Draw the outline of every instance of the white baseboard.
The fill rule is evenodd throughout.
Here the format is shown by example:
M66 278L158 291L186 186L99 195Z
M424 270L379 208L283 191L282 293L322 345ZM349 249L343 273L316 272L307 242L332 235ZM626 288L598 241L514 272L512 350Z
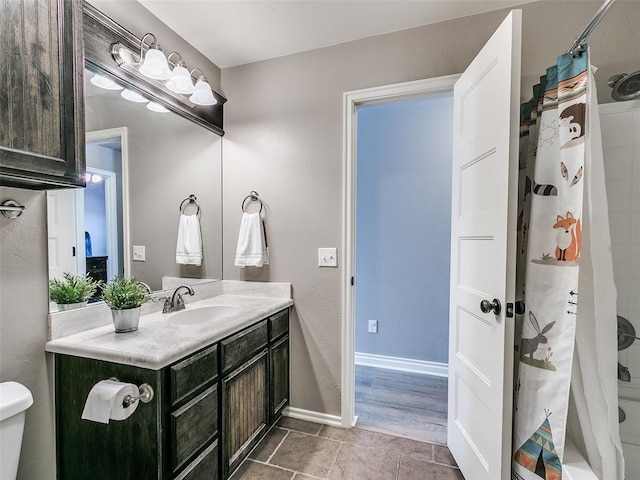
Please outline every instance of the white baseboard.
M355 364L360 365L414 373L444 377L448 377L448 364L443 363L380 355L355 352Z
M336 427L342 427L342 420L340 416L321 413L293 407L286 407L283 412L283 415L289 417L307 421L326 425Z

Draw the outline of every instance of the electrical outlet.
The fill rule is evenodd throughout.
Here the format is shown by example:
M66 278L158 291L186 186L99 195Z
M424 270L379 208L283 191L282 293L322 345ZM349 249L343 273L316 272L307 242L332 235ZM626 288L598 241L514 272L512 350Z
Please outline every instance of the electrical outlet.
M378 321L376 320L368 320L368 332L371 333L378 333Z
M133 246L133 261L138 261L142 262L146 261L145 246Z
M318 248L318 267L337 267L337 248Z

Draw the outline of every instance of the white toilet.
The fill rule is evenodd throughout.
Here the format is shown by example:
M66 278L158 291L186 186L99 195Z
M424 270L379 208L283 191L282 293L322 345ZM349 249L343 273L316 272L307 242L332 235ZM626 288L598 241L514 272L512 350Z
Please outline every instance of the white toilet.
M25 416L25 412L33 403L33 398L30 391L24 386L16 382L2 382L0 385L0 480L15 480L17 473L22 440Z

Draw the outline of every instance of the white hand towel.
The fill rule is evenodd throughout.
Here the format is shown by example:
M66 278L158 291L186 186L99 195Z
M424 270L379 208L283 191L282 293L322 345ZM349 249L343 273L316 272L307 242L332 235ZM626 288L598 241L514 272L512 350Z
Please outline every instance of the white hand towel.
M202 260L201 233L199 219L197 215L181 215L180 217L176 249L176 263L180 264L200 266Z
M242 216L237 246L235 261L235 266L245 267L248 266L261 267L269 263L267 248L263 227L263 223L259 213L248 213L244 212Z

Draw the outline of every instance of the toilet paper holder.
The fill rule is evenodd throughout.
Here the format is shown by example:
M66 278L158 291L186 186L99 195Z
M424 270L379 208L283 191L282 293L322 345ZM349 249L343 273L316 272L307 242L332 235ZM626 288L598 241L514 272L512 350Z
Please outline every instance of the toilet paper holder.
M123 408L127 408L139 400L143 403L149 403L154 397L154 391L152 386L147 383L143 383L138 387L140 395L136 396L126 395L123 400ZM119 381L118 377L112 377L108 379L114 381Z

